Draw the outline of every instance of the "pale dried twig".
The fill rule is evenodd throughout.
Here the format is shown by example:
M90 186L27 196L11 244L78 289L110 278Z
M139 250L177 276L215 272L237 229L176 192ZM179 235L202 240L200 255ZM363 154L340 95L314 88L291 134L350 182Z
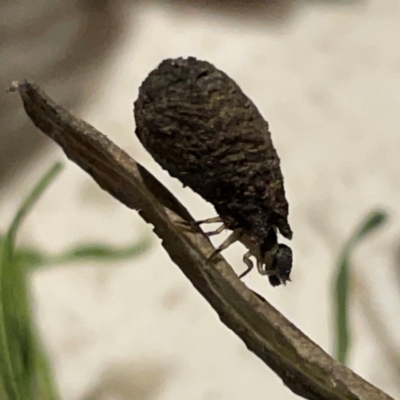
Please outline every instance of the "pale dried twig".
M389 396L361 378L352 371L334 360L291 323L263 298L255 294L244 285L223 258L219 255L211 262L206 262L214 247L200 229L185 223L194 221L189 213L168 190L145 169L137 163L126 153L93 127L72 115L53 101L35 84L26 81L13 83L11 91L18 91L23 101L26 112L36 126L62 147L68 157L91 175L102 188L128 207L137 210L144 220L154 225L155 232L162 240L162 244L171 258L219 315L222 321L244 341L247 347L275 371L293 392L307 399L359 400L390 400Z

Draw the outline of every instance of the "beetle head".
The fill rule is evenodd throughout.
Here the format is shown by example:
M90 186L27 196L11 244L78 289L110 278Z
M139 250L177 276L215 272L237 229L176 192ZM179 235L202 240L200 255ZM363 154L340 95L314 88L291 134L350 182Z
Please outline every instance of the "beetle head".
M288 246L283 244L279 244L272 263L271 270L266 272L269 278L270 284L273 286L278 286L281 284L286 284L287 281L290 281L290 275L292 267L292 250Z

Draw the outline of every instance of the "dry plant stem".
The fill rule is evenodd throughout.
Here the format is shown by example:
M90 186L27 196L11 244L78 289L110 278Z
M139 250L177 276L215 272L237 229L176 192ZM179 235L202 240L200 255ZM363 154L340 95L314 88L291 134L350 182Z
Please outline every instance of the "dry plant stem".
M36 126L62 147L68 157L91 175L100 186L129 208L138 210L143 219L155 226L154 232L162 239L162 243L171 258L219 315L220 319L244 341L247 347L276 372L293 392L307 399L343 399L382 400L391 398L344 366L335 361L291 323L264 299L248 289L221 256L217 255L210 263L206 261L214 249L207 237L194 224L191 228L185 221L194 222L189 213L163 185L126 153L93 127L72 115L53 101L36 85L27 81L13 84L11 91L18 91L23 101L26 112Z

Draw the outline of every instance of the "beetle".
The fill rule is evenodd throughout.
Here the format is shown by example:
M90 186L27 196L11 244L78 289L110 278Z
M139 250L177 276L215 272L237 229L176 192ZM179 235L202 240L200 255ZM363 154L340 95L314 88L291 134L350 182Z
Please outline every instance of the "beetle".
M218 217L196 222L199 224L220 222L222 226L208 235L218 234L227 229L233 231L212 256L240 240L248 250L242 259L248 268L240 277L247 274L254 266L250 258L254 256L259 273L268 276L271 284L277 286L289 280L292 266L292 252L289 246L278 242L278 233L288 239L292 239L292 231L288 221L289 206L285 195L284 182L280 166L280 160L273 145L268 123L262 116L255 105L242 91L233 79L210 63L192 57L163 60L146 78L139 89L139 95L134 104L134 114L136 125L136 135L146 149L163 168L214 206Z

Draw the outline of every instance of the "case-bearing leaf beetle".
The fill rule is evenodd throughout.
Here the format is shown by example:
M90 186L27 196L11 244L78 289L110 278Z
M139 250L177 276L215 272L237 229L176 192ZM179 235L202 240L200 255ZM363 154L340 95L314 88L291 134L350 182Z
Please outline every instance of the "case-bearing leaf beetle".
M236 241L242 242L248 250L243 259L248 268L240 277L248 273L253 266L250 256L256 257L258 271L263 275L268 275L271 285L276 286L289 280L292 264L292 251L288 246L278 243L277 231L289 240L293 236L288 220L288 203L286 199L280 161L272 142L268 124L253 103L232 79L209 63L190 57L165 60L149 74L140 88L134 109L137 136L147 150L159 164L173 176L214 205L218 217L196 223L221 222L222 226L208 235L221 233L225 228L233 231L217 250L222 251Z

